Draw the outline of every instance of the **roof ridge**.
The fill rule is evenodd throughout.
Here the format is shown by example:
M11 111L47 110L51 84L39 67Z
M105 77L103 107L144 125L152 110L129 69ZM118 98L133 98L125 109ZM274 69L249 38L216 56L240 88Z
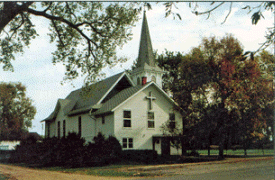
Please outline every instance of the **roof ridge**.
M119 76L117 75L122 74L126 72L125 71L118 73L114 75L110 76L99 81L95 82L88 86L91 86L99 83L107 80L114 77L115 76ZM82 88L79 88L70 92L70 94L73 92L75 92L80 90L84 87L80 87ZM65 98L66 99L68 96Z

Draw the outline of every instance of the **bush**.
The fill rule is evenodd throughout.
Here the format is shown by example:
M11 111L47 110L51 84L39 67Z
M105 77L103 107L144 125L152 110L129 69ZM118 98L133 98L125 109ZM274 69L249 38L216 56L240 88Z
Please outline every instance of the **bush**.
M86 157L88 157L84 159L88 159L92 162L87 162L85 163L91 164L93 163L101 165L106 164L113 163L119 161L120 159L121 154L122 150L121 146L119 142L115 137L111 136L110 135L107 139L100 133L95 137L94 138L94 142L96 143L89 143L87 147L87 151Z
M154 163L158 161L158 156L156 151L152 150L124 150L123 152L122 150L122 155L123 159L130 161L132 161L144 163L149 164Z
M188 152L188 156L199 157L200 155L197 151L193 150L189 153Z
M120 144L116 138L111 136L106 139L100 132L94 139L95 143L91 143L85 144L85 140L75 133L69 133L67 137L59 139L55 137L53 138L46 138L40 143L32 141L28 141L21 143L21 145L17 147L11 158L11 162L15 163L38 164L42 166L58 166L75 167L79 167L89 165L102 165L117 162L120 158L122 150Z

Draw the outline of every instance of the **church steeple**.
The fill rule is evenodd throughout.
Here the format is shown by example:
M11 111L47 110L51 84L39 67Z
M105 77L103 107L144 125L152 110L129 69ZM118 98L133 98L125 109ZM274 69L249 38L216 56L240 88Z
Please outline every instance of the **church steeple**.
M143 85L147 83L148 82L153 81L162 88L162 76L164 72L163 70L156 65L155 58L153 54L153 50L150 36L149 29L146 16L146 12L144 11L141 31L140 44L138 58L136 66L133 70L131 74L133 81L138 85Z
M140 43L138 59L137 64L138 67L143 66L144 66L146 62L149 66L155 66L155 60L154 58L152 45L150 36L148 24L146 16L146 11L144 10L142 26L141 31Z

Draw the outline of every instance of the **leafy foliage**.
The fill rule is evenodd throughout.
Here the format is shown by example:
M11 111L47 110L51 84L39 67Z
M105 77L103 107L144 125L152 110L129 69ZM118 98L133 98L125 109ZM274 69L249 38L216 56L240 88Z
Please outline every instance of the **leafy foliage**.
M89 2L0 2L0 17L1 21L0 26L1 39L0 40L1 48L0 52L1 54L0 63L4 63L3 70L13 70L11 61L16 53L23 53L23 47L29 45L32 39L36 38L38 35L30 17L37 16L50 20L50 34L51 42L56 44L57 49L53 54L53 63L63 63L66 67L66 75L65 79L70 80L76 78L80 73L89 75L86 82L93 82L97 78L101 69L107 66L111 66L126 59L118 59L116 56L116 48L121 46L126 42L131 39L131 28L137 20L137 16L139 9L135 7L135 3L113 3Z
M32 122L36 113L36 109L32 104L32 100L26 96L26 87L19 83L5 83L1 82L0 85L0 134L1 140L16 140L20 139L23 134L27 131L30 126L31 128Z
M22 142L16 149L11 159L12 162L32 164L38 164L42 166L56 166L77 167L88 166L103 165L107 163L111 163L119 160L121 153L122 149L120 144L116 138L111 136L106 139L102 134L98 134L95 138L95 143L85 143L85 139L80 137L77 133L70 133L65 137L59 139L55 137L51 138L45 138L42 142L30 141Z
M220 39L214 37L204 38L200 46L192 50L189 54L183 55L179 54L175 55L169 51L164 55L159 56L159 64L168 71L164 77L164 82L169 91L172 92L174 100L178 103L181 108L184 118L183 122L184 126L182 132L178 133L184 139L188 139L190 148L199 147L197 143L204 144L209 147L212 143L220 146L220 157L223 157L223 149L233 144L242 144L246 149L249 142L264 136L263 129L267 129L266 110L274 100L272 88L272 67L270 62L274 62L274 57L263 51L259 57L247 58L243 52L242 47L238 40L231 35L227 35ZM269 120L269 128L272 121L273 120ZM167 130L172 134L176 132Z

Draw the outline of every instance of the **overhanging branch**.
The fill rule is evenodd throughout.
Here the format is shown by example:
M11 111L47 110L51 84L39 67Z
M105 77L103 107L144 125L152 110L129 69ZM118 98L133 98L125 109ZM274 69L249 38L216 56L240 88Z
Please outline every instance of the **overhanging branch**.
M71 22L61 17L56 16L48 14L43 11L38 11L28 8L27 11L28 12L34 15L41 16L42 16L50 20L53 20L60 21L66 24L70 27L74 29L83 37L88 41L86 42L90 42L97 47L99 46L87 36L82 30L77 27L79 26L77 26Z

